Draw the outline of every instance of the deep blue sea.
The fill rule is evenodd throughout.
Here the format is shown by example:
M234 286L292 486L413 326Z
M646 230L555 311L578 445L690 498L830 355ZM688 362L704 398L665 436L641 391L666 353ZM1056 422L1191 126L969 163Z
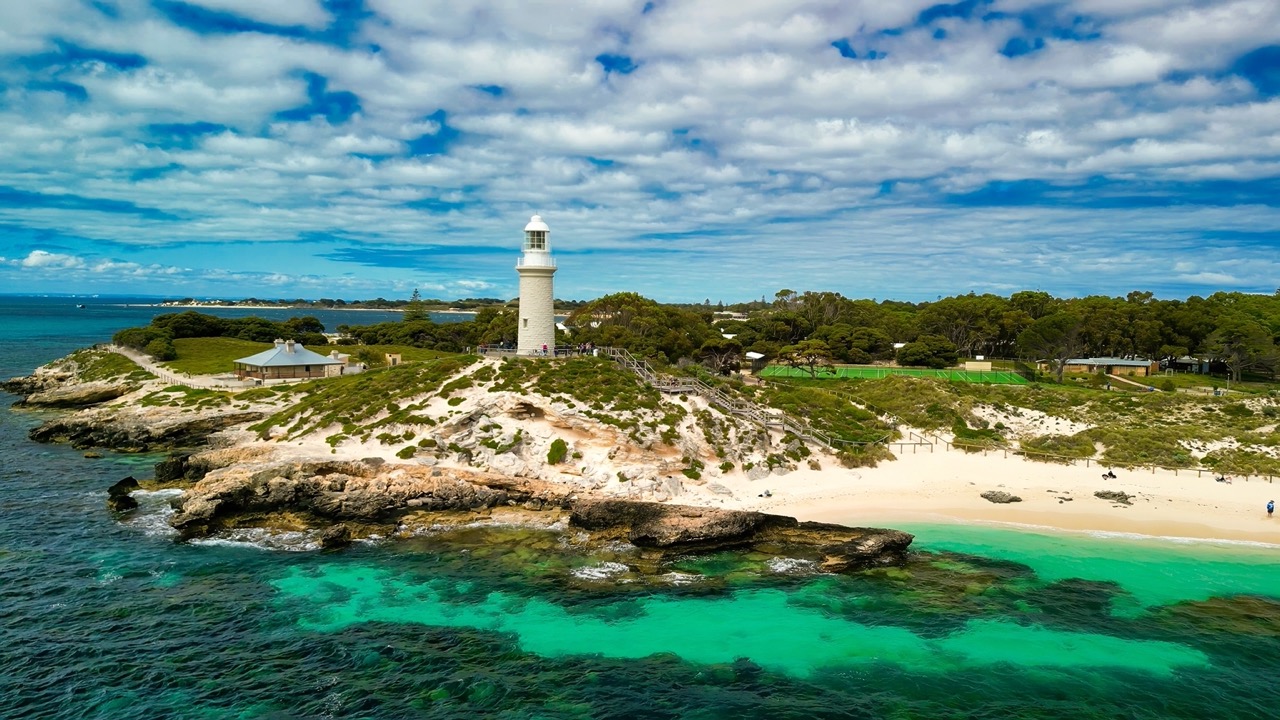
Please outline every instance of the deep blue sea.
M917 554L906 567L842 576L823 575L805 563L759 554L715 554L666 563L657 575L634 572L647 561L626 546L587 556L552 531L485 527L327 552L308 550L307 537L231 537L180 544L165 529L168 492L141 494L142 509L121 516L105 509L106 487L127 474L149 477L155 457L114 455L92 460L67 447L33 444L26 436L48 413L3 409L0 420L0 718L896 718L1274 718L1280 715L1280 547L1038 533L974 526L901 526L917 534ZM166 310L134 307L119 299L0 298L0 377L14 376ZM327 325L380 322L375 313L337 312L317 315Z

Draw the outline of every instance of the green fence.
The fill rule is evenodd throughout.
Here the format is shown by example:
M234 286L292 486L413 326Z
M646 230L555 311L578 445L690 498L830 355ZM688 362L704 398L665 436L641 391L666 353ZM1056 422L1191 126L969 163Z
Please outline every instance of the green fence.
M819 369L817 376L821 378L832 378L879 379L891 376L901 376L931 378L962 382L1002 384L1027 384L1027 380L1016 372L1010 371L972 371L949 369L898 368L866 366L843 366L835 369ZM763 377L788 378L811 378L808 369L770 365L759 374Z

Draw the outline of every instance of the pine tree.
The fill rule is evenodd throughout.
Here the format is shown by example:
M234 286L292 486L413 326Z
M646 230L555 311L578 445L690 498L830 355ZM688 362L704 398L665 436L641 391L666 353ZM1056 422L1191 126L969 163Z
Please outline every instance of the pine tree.
M403 322L409 322L421 321L429 319L429 317L417 288L415 288L408 303L405 308L403 314Z

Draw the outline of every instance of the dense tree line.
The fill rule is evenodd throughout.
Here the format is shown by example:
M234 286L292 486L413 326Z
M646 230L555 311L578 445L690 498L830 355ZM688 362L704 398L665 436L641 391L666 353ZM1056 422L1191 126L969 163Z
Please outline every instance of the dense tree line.
M327 344L327 338L323 335L324 327L317 318L309 316L292 318L281 323L257 317L233 318L222 318L194 311L187 311L182 313L156 315L148 326L123 329L113 336L113 343L143 351L160 360L168 360L176 357L173 340L183 338L206 337L228 337L260 342L271 342L277 339L293 339L303 344Z
M1220 292L1206 297L1164 300L1136 290L1123 297L1056 298L1042 291L1022 291L1006 296L969 293L921 303L846 298L836 293L781 290L772 299L742 305L732 315L707 301L700 305L667 305L627 291L576 304L566 323L570 330L559 342L624 347L640 355L673 362L696 359L721 372L736 368L748 352L815 370L825 363L864 363L895 360L903 365L948 366L960 358L979 356L1048 361L1060 370L1065 359L1095 356L1174 360L1187 355L1213 361L1236 379L1248 372L1274 376L1280 364L1280 291L1271 295ZM406 345L458 352L482 344L516 343L518 310L512 305L486 305L469 322L435 323L415 291L401 321L367 326L339 326L351 343ZM162 352L166 341L182 337L223 336L266 341L287 336L306 344L324 341L316 318L296 318L280 324L258 318L227 319L187 312L157 317L149 327L121 331L115 341L134 347Z

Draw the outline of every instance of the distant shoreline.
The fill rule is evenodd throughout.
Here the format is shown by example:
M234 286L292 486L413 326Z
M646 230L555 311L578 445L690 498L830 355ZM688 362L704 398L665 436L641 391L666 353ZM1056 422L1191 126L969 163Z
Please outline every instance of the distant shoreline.
M401 307L389 308L315 306L305 305L251 305L229 304L182 304L160 303L138 303L134 304L122 304L126 307L155 307L179 309L235 309L258 310L310 310L339 311L374 312L404 312L405 308ZM447 309L439 310L429 309L425 312L440 314L471 315L477 314L477 310Z

